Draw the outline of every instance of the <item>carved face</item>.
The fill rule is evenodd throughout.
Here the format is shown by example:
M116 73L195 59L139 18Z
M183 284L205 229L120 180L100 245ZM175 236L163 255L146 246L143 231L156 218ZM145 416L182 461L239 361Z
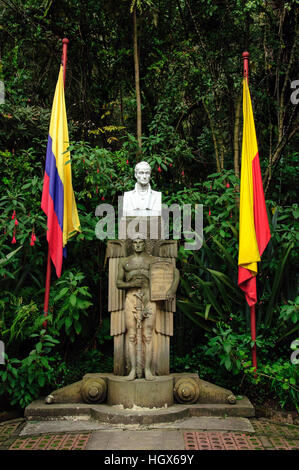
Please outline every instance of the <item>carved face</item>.
M143 164L143 162L137 165L136 164L135 172L135 176L137 180L138 183L143 186L148 184L150 180L151 173L151 169L149 165L148 164L144 162Z
M135 253L139 253L144 251L145 247L145 243L143 239L136 239L134 240L133 241L133 248Z

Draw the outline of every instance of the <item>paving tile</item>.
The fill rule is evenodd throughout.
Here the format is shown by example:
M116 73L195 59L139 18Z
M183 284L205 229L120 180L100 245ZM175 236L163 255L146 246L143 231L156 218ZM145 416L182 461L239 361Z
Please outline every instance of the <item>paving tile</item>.
M263 446L260 440L256 437L249 435L239 433L225 432L201 432L195 431L193 432L185 432L184 435L186 450L244 450L263 449Z
M163 431L123 431L121 432L115 431L109 434L111 439L109 439L107 449L112 450L153 450L151 449L159 450L163 450Z
M16 422L18 423L5 424L1 424L0 427L0 437L6 437L14 433L20 424L20 422Z
M203 417L192 417L188 418L172 423L165 423L157 425L151 425L150 428L158 428L162 429L165 428L169 429L198 430L236 431L249 432L254 432L254 428L251 423L249 419L240 417Z
M96 431L94 432L93 432L86 446L86 450L107 450L108 443L110 438L110 432L104 431ZM123 431L118 431L121 432Z
M274 437L269 437L269 439L273 446L275 450L291 450L291 448L288 444L287 440L285 438L278 436Z
M47 435L31 437L23 438L17 438L9 448L9 450L84 450L87 444L91 434L62 434L60 435Z
M163 450L184 450L185 448L183 434L181 431L168 431L167 433L163 433Z
M256 434L271 435L281 435L295 439L299 439L299 426L274 423L264 419L252 419L251 422L254 428Z

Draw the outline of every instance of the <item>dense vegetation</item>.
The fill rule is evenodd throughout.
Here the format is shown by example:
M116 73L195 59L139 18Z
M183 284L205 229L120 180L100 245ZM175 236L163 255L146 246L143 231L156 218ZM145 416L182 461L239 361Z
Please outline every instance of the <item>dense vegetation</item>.
M112 345L109 333L109 317L107 311L107 267L105 261L106 244L95 237L95 209L102 200L117 205L117 196L132 187L134 164L142 158L152 164L153 186L162 190L165 203L200 203L204 205L204 244L200 251L187 251L180 245L178 264L181 274L172 351L172 370L196 370L201 377L250 397L256 404L272 398L283 407L299 410L298 365L290 360L292 343L298 336L298 216L296 172L298 168L298 100L294 86L298 53L298 7L295 0L176 0L98 1L92 0L0 0L0 78L5 84L5 103L0 105L0 159L1 163L0 222L0 339L5 343L6 361L0 368L0 392L11 404L24 407L38 396L81 378L85 372L112 370ZM61 56L61 40L64 36L70 39L65 92L71 144L73 181L82 229L68 244L68 254L60 280L52 273L50 304L47 331L43 328L43 303L47 246L45 237L46 219L40 207L49 119ZM250 52L250 84L264 185L272 237L259 267L257 321L258 374L256 379L251 368L249 312L243 294L237 289L238 201L242 130L242 53L245 49Z

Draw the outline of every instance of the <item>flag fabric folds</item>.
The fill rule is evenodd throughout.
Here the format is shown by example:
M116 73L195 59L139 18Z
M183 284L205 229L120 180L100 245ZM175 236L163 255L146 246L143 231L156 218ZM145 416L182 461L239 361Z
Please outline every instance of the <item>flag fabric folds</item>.
M239 240L238 279L238 285L244 291L249 307L253 306L257 302L256 283L256 276L258 271L257 264L261 259L262 254L266 247L271 237L270 232L262 182L257 142L251 101L247 78L244 78L243 87L243 133L242 150L241 173L240 196Z
M66 256L66 245L68 240L76 231L80 231L80 224L72 184L72 180L70 154L67 150L69 143L63 79L63 68L61 65L55 92L50 123L46 157L46 162L42 196L41 207L47 216L47 239L49 246L50 256L55 267L57 276L60 277L61 274L63 255Z

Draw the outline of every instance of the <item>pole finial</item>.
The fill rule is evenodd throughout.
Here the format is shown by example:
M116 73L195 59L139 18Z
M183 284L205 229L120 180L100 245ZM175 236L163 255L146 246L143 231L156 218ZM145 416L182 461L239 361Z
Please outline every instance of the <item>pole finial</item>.
M62 57L63 75L63 80L65 86L66 67L67 61L67 50L69 41L67 38L63 38L62 41Z
M244 51L242 54L243 64L243 73L245 80L246 78L248 82L249 80L249 55L250 55L248 51Z

